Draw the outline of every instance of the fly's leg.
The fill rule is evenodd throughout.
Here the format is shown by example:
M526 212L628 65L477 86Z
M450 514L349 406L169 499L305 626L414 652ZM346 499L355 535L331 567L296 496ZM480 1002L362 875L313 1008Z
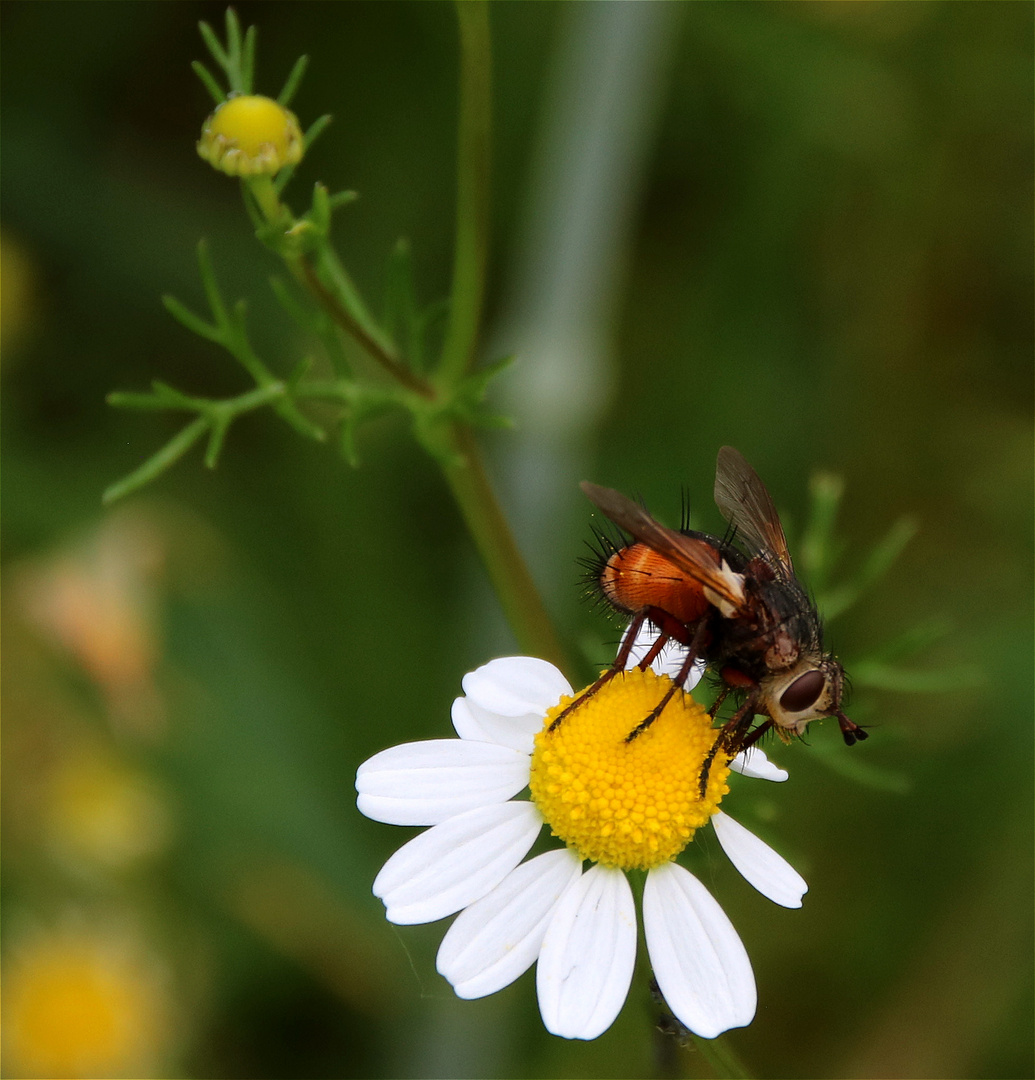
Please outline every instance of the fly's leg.
M659 635L644 658L636 665L644 670L659 655L661 650L672 637L681 640L687 639L687 629L683 624L656 608L646 607L633 615L613 664L589 687L566 707L550 724L549 731L554 731L568 715L594 695L616 675L626 670L628 665L634 643L645 622L649 621L659 628Z
M756 728L748 733L744 738L736 743L735 747L731 746L727 752L731 752L735 749L735 754L739 754L752 747L758 742L763 735L773 728L774 724L773 720L768 718Z
M614 661L611 667L600 675L598 679L579 696L570 703L550 724L549 731L554 731L569 714L593 696L619 672L625 670L635 639L647 618L647 610L636 613L630 622L628 630Z
M687 654L682 663L676 679L666 692L658 704L630 733L625 739L626 744L631 742L650 727L661 714L676 692L682 689L698 656L698 652L706 625L702 622L697 628L689 644ZM652 648L651 652L656 651Z
M758 696L756 692L751 694L748 698L718 732L714 744L703 762L699 780L700 795L703 799L706 792L710 769L715 757L719 751L733 755L754 744L772 725L772 720L767 718L765 722L753 731L747 731L754 717Z
M711 710L713 718L717 715L730 692L731 689L728 685L723 687L721 691L712 706Z
M649 650L639 662L636 666L641 670L646 670L657 658L667 643L671 640L670 635L662 631L657 637ZM631 632L631 623L630 626L630 631L626 636L623 646L628 643L630 653L635 636ZM640 628L636 628L638 632Z
M552 733L568 715L592 697L616 675L625 667L613 666L602 673L594 683L590 686L579 696L574 699L551 723L548 730Z

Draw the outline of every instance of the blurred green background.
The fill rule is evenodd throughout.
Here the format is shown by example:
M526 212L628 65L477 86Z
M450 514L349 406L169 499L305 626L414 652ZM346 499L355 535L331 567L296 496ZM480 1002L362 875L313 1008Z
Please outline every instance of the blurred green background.
M811 884L801 912L782 911L752 892L703 836L691 863L731 916L751 954L760 990L756 1022L729 1038L757 1077L1032 1077L1032 6L1018 3L540 4L493 3L496 186L485 359L516 349L520 359L495 393L518 427L488 439L496 482L562 633L596 665L616 633L581 597L576 559L590 533L583 477L641 495L658 515L675 521L684 485L701 528L721 529L710 495L716 448L734 443L765 477L794 537L806 514L809 475L830 469L847 484L840 524L848 573L903 514L919 521L918 537L879 586L829 628L832 643L850 664L922 623L948 630L905 666L930 674L928 694L857 686L850 714L873 729L869 742L849 752L820 724L805 744L771 750L792 779L740 816L780 848ZM531 974L494 998L460 1003L433 969L443 926L389 928L369 884L404 832L363 819L354 808L354 770L370 753L403 740L444 736L463 672L514 649L441 478L394 416L365 429L358 472L264 412L235 427L215 473L195 453L150 489L105 512L99 494L175 432L180 418L110 410L104 394L162 379L191 394L231 395L248 385L228 357L172 322L158 300L167 291L200 308L194 245L207 236L226 294L250 298L253 341L286 374L305 350L268 291L275 260L253 240L236 185L198 160L193 145L211 102L188 66L203 55L196 21L222 25L223 7L206 3L7 3L3 4L3 380L5 1075L258 1077L711 1075L696 1052L655 1060L641 983L612 1030L593 1044L567 1043L542 1032ZM241 21L260 25L259 88L274 94L300 52L313 62L293 106L305 125L326 111L335 117L287 192L297 210L315 179L362 194L338 221L339 250L368 297L378 298L391 244L409 236L426 301L450 286L457 34L447 3L239 3Z

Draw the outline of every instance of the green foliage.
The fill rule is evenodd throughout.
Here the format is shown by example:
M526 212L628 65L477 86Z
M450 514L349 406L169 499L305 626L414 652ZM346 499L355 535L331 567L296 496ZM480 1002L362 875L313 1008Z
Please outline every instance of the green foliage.
M842 478L822 471L811 478L809 514L800 545L802 571L814 588L816 603L826 623L832 621L867 596L895 564L917 532L919 526L913 517L901 517L863 556L852 573L837 576L847 545L836 533L836 521L845 490ZM972 688L982 681L981 669L972 664L917 670L902 666L899 662L919 655L952 632L952 624L945 619L925 619L898 635L876 643L871 651L844 660L854 687L892 692L942 693ZM904 774L871 763L858 754L844 755L837 745L819 743L817 753L820 760L842 776L859 784L902 795L911 789Z
M503 360L474 372L439 378L432 358L434 330L450 310L443 301L420 305L415 287L412 254L408 241L400 240L391 253L382 317L374 317L334 249L331 236L334 213L357 199L355 191L330 192L323 183L314 185L310 207L297 218L280 197L294 170L287 166L273 179L263 176L242 180L242 194L258 240L282 259L306 297L302 300L279 278L270 285L291 320L318 339L337 376L334 380L309 379L310 362L296 362L290 379L277 378L251 345L246 330L246 303L242 300L230 308L221 294L206 244L198 246L201 279L212 319L201 318L172 295L162 298L167 310L186 330L225 349L255 381L255 389L221 401L189 396L156 381L150 394L115 392L107 397L110 404L122 408L195 412L196 418L134 471L105 490L104 502L112 502L149 483L178 461L205 433L209 435L205 464L214 468L231 423L245 412L270 407L303 436L324 442L328 432L304 414L303 401L319 399L338 407L339 448L350 465L359 464L358 431L364 422L394 408L409 413L418 443L443 463L457 463L446 429L455 422L480 427L504 426L508 420L485 409L484 398L490 381L509 361ZM214 60L225 73L232 94L251 92L255 71L256 27L243 34L233 9L227 11L225 47L208 24L200 23L200 32ZM286 107L297 90L309 60L304 55L294 65L277 100ZM227 99L203 64L195 63L195 71L218 102ZM382 371L370 373L350 361L350 347L366 354ZM305 132L306 151L331 122L325 114Z
M314 185L310 207L298 217L280 197L293 172L289 165L276 176L258 175L241 178L243 201L258 241L280 258L304 296L300 300L279 280L272 288L290 318L317 338L335 375L332 379L311 378L308 358L287 360L291 378L278 379L252 346L246 333L244 300L227 310L204 244L198 249L202 282L211 312L211 322L198 316L173 297L165 297L166 308L187 330L228 351L254 380L255 389L221 401L193 397L156 385L151 394L111 393L109 403L122 407L196 412L196 418L130 474L107 488L103 500L110 503L156 480L208 432L206 464L214 468L231 424L241 414L269 406L303 436L324 442L328 431L307 416L302 403L318 400L334 414L340 455L353 467L360 462L358 431L367 421L393 409L407 414L415 441L440 467L477 545L511 625L526 651L564 663L564 657L549 619L482 468L472 429L507 424L483 404L489 382L509 361L474 369L484 290L488 234L490 82L488 21L484 4L460 3L457 8L461 44L457 227L452 296L447 303L420 304L408 244L397 244L392 256L382 318L375 316L334 248L331 234L334 213L355 200L354 191L331 192L322 182ZM225 47L206 23L199 24L202 38L229 82L230 94L250 93L254 81L256 32L253 26L242 36L235 13L227 10ZM304 55L295 62L278 99L285 105L295 93L308 63ZM303 139L307 151L331 120L325 115L310 126ZM195 64L195 71L218 102L222 92L204 65ZM442 344L436 348L435 332L444 316Z
M228 8L226 14L226 44L225 48L211 27L203 21L199 23L199 31L213 58L226 74L231 94L252 94L255 67L257 28L251 25L242 38L240 24L233 8ZM306 58L302 57L295 65L280 97L289 98L293 94L304 71ZM193 68L211 92L218 90L217 84L201 63L196 61ZM225 100L227 95L214 93L217 102ZM287 100L281 100L281 104L287 104Z
M170 314L187 329L204 339L220 346L236 359L255 382L255 389L227 399L218 400L189 396L159 381L152 382L152 393L114 392L108 396L109 404L117 407L151 411L173 410L198 413L197 417L132 473L107 488L103 496L104 503L111 503L153 481L176 462L208 431L209 437L205 458L206 467L215 468L228 429L234 420L245 413L269 406L303 436L322 442L327 434L300 411L297 402L300 378L284 381L276 378L254 350L248 338L246 326L246 304L242 299L229 309L221 294L209 256L206 243L198 245L198 259L202 281L211 312L211 322L199 317L173 296L165 296L162 301Z

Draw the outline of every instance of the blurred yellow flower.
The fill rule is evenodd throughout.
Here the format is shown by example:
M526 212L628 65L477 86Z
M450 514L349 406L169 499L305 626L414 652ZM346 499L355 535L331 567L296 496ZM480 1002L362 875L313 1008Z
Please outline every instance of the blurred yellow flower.
M304 150L304 142L298 122L294 114L274 100L260 95L242 95L229 99L218 106L205 122L197 148L199 155L214 167L232 176L248 177L274 174L287 165L293 165L301 160Z
M87 751L69 757L57 765L49 779L44 811L49 845L59 859L80 869L110 871L127 869L137 862L161 851L169 840L172 822L167 803L154 781L127 765L97 751Z
M154 1075L162 1066L172 1031L170 1001L162 984L159 965L124 934L114 935L95 930L61 930L24 941L9 956L5 969L3 1008L3 1075L23 1077L113 1077Z

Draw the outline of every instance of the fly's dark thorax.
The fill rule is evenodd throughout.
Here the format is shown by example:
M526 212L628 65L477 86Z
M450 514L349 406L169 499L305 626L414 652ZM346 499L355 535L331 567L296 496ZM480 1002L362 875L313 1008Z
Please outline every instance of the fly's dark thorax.
M821 656L821 648L818 616L807 594L796 580L778 574L760 558L742 560L738 572L744 573L748 603L744 617L722 619L715 627L710 659L734 667L757 682L774 673L791 669L804 656Z

